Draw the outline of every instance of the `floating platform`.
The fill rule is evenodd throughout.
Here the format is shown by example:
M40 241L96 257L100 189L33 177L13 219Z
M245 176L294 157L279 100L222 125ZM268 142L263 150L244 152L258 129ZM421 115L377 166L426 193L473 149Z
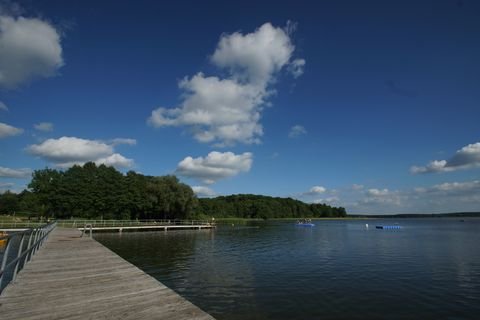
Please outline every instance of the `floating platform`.
M296 223L296 226L303 227L312 227L316 225L312 223L311 223Z
M146 225L138 226L113 226L105 227L101 226L85 227L78 227L77 230L87 232L90 230L95 231L109 231L111 232L116 231L120 232L125 231L150 231L161 230L165 231L170 230L183 230L194 229L198 230L205 229L213 229L217 227L212 224L193 225L189 225L150 225L144 226Z
M401 226L397 225L377 225L376 228L379 229L401 229Z

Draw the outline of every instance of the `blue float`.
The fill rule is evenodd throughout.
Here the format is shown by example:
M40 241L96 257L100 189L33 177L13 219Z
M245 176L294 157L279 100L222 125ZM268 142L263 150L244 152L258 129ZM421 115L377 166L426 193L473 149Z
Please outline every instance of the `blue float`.
M296 223L296 226L305 227L312 227L316 225L312 223L311 223Z
M376 228L379 229L401 229L401 226L395 225L377 225Z

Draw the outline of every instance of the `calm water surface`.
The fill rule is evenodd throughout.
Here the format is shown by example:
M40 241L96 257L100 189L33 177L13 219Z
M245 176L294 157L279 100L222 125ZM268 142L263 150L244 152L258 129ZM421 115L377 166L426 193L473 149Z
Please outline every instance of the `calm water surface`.
M326 319L379 318L402 319L408 318L439 319L477 319L480 315L480 219L468 218L463 222L458 219L436 219L367 220L355 221L317 221L314 228L295 227L291 222L272 222L250 227L220 227L216 230L99 234L95 236L99 241L218 319ZM393 224L396 221L402 226L401 230L375 230L375 224Z

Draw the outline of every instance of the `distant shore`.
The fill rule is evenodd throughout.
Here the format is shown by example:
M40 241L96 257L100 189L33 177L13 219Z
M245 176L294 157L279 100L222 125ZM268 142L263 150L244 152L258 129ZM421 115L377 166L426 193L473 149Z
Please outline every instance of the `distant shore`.
M311 220L362 220L384 218L391 219L414 218L455 218L480 217L480 212L457 212L455 213L445 213L423 214L385 214L381 215L367 214L350 214L345 217L312 217ZM300 218L293 217L289 218L271 218L267 219L251 218L220 217L216 217L215 221L219 223L229 223L253 221L296 221Z
M433 218L460 217L480 217L480 212L456 212L454 213L442 213L420 214L386 214L382 215L364 214L366 215L358 214L351 214L347 215L347 218Z

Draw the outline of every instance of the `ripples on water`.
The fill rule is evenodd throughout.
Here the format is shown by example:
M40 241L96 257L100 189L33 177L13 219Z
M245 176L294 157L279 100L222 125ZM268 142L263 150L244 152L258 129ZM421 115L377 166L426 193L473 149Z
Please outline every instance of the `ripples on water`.
M285 222L271 222L256 228L242 228L220 227L216 230L99 234L95 236L98 240L119 254L218 319L321 319L382 318L477 319L480 313L480 219L468 219L464 222L454 219L399 219L402 230L375 230L375 224L393 224L393 220L331 221L317 221L314 228L301 228Z

